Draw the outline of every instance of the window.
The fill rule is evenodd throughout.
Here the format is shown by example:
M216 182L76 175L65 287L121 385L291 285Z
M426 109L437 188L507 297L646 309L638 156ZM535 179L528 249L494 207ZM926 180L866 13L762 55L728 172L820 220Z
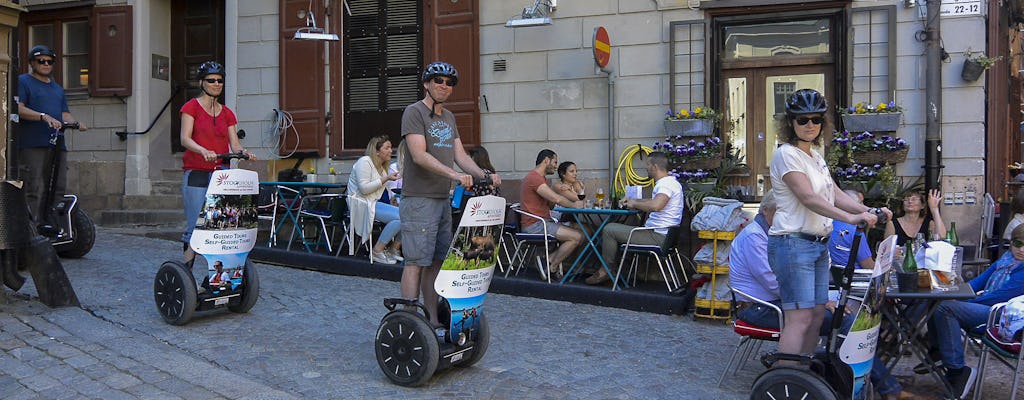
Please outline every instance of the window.
M21 54L26 54L32 46L41 44L51 47L57 55L57 62L54 69L53 78L64 87L69 98L88 98L89 81L91 72L89 54L91 33L89 20L91 7L73 8L54 10L33 11L24 15L24 29L21 44ZM27 56L21 62L23 72L29 72Z

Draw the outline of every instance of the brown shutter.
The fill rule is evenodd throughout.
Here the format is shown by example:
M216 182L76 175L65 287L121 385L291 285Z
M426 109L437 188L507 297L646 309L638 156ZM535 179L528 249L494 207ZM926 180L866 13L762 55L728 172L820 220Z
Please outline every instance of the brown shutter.
M466 145L480 144L480 117L478 105L479 92L479 70L480 66L479 41L478 0L453 1L449 0L431 0L425 14L425 63L437 60L446 61L455 66L459 73L459 84L445 104L445 108L452 112L456 118L462 143Z
M128 5L121 6L93 7L91 18L92 23L91 30L92 36L90 52L91 79L89 79L89 95L95 97L130 96L132 91L132 57L133 53L132 40L132 6Z

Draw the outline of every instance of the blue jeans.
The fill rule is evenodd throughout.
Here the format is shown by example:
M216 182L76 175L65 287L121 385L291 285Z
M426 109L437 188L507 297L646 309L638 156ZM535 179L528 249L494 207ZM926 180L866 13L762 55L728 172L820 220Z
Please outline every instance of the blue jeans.
M977 327L986 323L989 314L990 306L982 304L948 300L940 303L935 312L929 321L929 335L933 345L937 347L941 355L943 364L947 368L959 369L965 366L963 349L964 349L961 333L961 328L970 331L978 331Z
M782 310L810 309L818 305L826 304L828 300L828 290L830 257L828 252L827 243L811 241L786 235L768 235L768 257L769 263L778 280Z
M388 243L400 233L401 227L398 207L380 202L375 202L375 220L386 224L381 233L378 239L378 243Z
M193 170L186 170L183 175L182 188L182 199L185 216L185 225L182 240L185 243L189 243L198 218L201 211L204 206L207 189L207 187L196 187L188 185L189 177ZM203 173L201 170L197 173Z

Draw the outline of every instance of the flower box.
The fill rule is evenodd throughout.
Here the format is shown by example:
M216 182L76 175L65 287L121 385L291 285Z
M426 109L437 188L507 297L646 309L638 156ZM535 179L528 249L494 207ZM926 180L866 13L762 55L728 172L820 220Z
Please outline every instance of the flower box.
M862 165L874 165L895 164L903 162L906 160L908 149L905 148L900 150L890 151L851 152L850 159L855 163Z
M700 119L685 119L683 120L664 120L664 129L667 136L710 136L714 128L714 122L710 120Z
M673 166L680 170L712 170L717 168L721 165L722 159L718 156L713 158L705 158L685 159Z
M902 112L898 113L880 113L858 114L844 114L841 116L845 130L852 132L892 132L897 130L902 116Z

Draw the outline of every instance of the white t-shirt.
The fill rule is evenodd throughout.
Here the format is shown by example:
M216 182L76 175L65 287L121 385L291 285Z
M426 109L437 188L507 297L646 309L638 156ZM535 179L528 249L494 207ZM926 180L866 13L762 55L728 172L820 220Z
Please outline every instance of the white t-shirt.
M1006 240L1011 240L1013 230L1020 224L1024 223L1024 215L1017 213L1015 213L1013 217L1006 227L1002 236Z
M829 172L827 164L818 151L812 148L810 157L797 147L787 143L777 149L770 163L771 187L777 203L777 209L769 235L781 235L795 233L803 233L820 236L829 236L832 230L832 219L818 214L805 207L785 183L782 177L791 172L801 172L807 176L813 192L819 194L831 204L835 204L835 186Z
M646 227L664 227L676 225L681 223L682 215L684 204L684 198L681 185L672 175L661 178L657 181L653 190L652 198L657 197L658 194L665 194L669 199L665 206L659 211L651 212L645 224ZM667 234L668 228L663 229L655 229L655 232L662 234Z

